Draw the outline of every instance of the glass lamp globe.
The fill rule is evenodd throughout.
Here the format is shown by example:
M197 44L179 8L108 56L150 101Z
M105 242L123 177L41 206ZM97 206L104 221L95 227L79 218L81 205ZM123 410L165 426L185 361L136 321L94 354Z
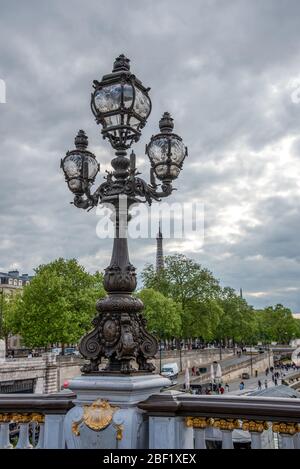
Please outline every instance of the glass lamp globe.
M61 162L61 166L64 172L69 189L76 195L83 195L86 188L92 185L99 170L99 165L96 160L95 155L87 150L88 143L88 139L84 131L80 129L75 139L76 150L68 152L65 157Z
M94 80L94 86L95 90L92 94L91 101L91 108L97 122L102 125L102 133L104 138L109 138L111 145L117 150L124 150L129 148L133 142L139 140L141 132L151 111L151 101L148 95L149 88L145 88L142 84L130 71L129 60L124 55L120 55L115 61L112 73L103 77L101 82Z
M156 177L160 180L165 181L171 181L177 178L182 168L183 162L187 154L187 148L183 143L181 137L173 133L172 132L174 127L173 120L168 112L165 112L159 123L160 133L152 137L150 142L146 148L146 152L149 158Z

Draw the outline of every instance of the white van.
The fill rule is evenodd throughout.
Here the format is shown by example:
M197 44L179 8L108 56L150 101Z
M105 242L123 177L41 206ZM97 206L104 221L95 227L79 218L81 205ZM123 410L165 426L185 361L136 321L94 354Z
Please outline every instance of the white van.
M172 384L177 384L177 379L179 370L178 367L177 363L166 363L168 364L164 364L162 367L161 375L166 377L170 379L172 382Z

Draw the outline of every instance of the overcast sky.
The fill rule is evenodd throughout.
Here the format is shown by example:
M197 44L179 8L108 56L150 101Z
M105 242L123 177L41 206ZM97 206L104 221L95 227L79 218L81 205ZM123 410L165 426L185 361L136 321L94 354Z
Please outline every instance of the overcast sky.
M0 104L0 271L17 268L30 274L36 266L59 257L75 257L91 272L105 267L109 261L111 240L101 240L96 235L97 215L93 212L86 213L69 204L72 198L59 167L60 159L72 146L77 129L85 129L89 137L91 150L96 154L103 170L107 168L113 154L107 142L103 141L90 109L91 82L111 71L114 58L122 52L131 59L131 69L151 91L153 110L140 142L135 148L139 165L144 177L148 178L149 166L144 153L144 145L157 130L159 119L164 110L170 111L175 119L175 128L190 149L172 199L178 203L188 199L203 203L205 210L205 243L170 240L165 242L165 255L180 251L210 268L222 284L243 289L246 299L257 308L282 302L296 312L300 311L300 185L300 2L296 0L162 0L158 1L116 0L70 0L32 1L0 0L0 79L5 80L7 89L6 104ZM155 262L155 239L131 240L131 261L140 269L146 262Z

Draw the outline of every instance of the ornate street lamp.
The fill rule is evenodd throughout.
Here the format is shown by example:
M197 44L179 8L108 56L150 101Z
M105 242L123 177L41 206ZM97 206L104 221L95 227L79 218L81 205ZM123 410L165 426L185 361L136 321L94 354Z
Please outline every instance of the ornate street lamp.
M152 137L146 151L151 163L150 184L137 176L134 152L127 158L127 151L133 143L138 141L151 111L151 101L148 94L149 90L130 72L129 61L124 55L120 55L115 61L112 73L104 76L101 82L94 81L94 90L91 97L91 107L97 123L101 124L103 138L108 138L112 147L116 150L116 155L111 162L113 171L108 173L104 181L92 195L91 187L99 170L99 166L93 154L87 151L87 136L80 130L75 140L76 150L67 153L61 164L69 188L74 194L74 205L80 208L89 209L101 203L110 203L115 210L115 234L111 261L104 274L104 287L109 296L98 301L96 307L98 314L93 321L94 329L80 340L79 351L90 362L82 368L83 373L115 372L128 373L154 371L154 365L147 361L156 355L158 348L157 339L146 330L146 321L142 314L143 302L131 294L136 289L136 274L134 266L129 261L127 238L122 230L122 217L120 211L120 199L126 197L125 221L130 221L129 209L132 205L139 202L151 204L153 200L159 201L164 197L169 196L173 190L172 181L178 177L187 151L180 137L173 133L173 120L169 113L165 113L160 121L160 133ZM108 363L104 370L98 370L102 358L108 359ZM161 189L156 182L156 178L161 181ZM138 367L132 366L135 360Z

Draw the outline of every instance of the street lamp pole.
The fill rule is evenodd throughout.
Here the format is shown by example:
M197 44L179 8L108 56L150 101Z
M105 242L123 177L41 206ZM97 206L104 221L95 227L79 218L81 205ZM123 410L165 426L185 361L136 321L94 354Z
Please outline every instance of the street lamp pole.
M173 191L172 183L179 176L187 151L180 137L173 132L173 119L166 111L159 123L160 132L152 137L145 150L150 162L150 184L140 178L136 168L136 157L133 151L127 158L127 150L140 139L141 129L145 126L151 111L150 88L145 88L130 70L129 61L123 54L115 60L112 73L103 76L101 82L95 80L91 100L91 108L97 123L101 124L103 138L107 139L116 153L111 162L113 171L108 171L104 181L92 195L91 188L99 171L99 165L94 154L87 150L88 139L84 131L80 130L75 139L75 149L68 152L61 163L69 189L74 193L74 206L84 209L91 209L101 203L112 208L114 223L114 237L111 261L104 274L104 287L108 295L98 301L96 306L98 314L93 321L94 329L81 339L79 347L80 353L90 362L81 369L85 373L114 372L118 373L153 372L155 367L147 361L156 355L158 347L157 339L146 330L146 320L142 314L143 304L141 300L132 295L137 283L135 267L130 263L127 240L127 224L131 217L130 207L139 203L151 203L171 195ZM108 363L105 369L98 370L102 358L106 358ZM131 365L136 361L138 369Z
M161 339L160 342L160 374L162 370L162 356L161 343Z
M182 364L182 344L180 340L179 352L180 358L180 371L182 372L183 369Z

